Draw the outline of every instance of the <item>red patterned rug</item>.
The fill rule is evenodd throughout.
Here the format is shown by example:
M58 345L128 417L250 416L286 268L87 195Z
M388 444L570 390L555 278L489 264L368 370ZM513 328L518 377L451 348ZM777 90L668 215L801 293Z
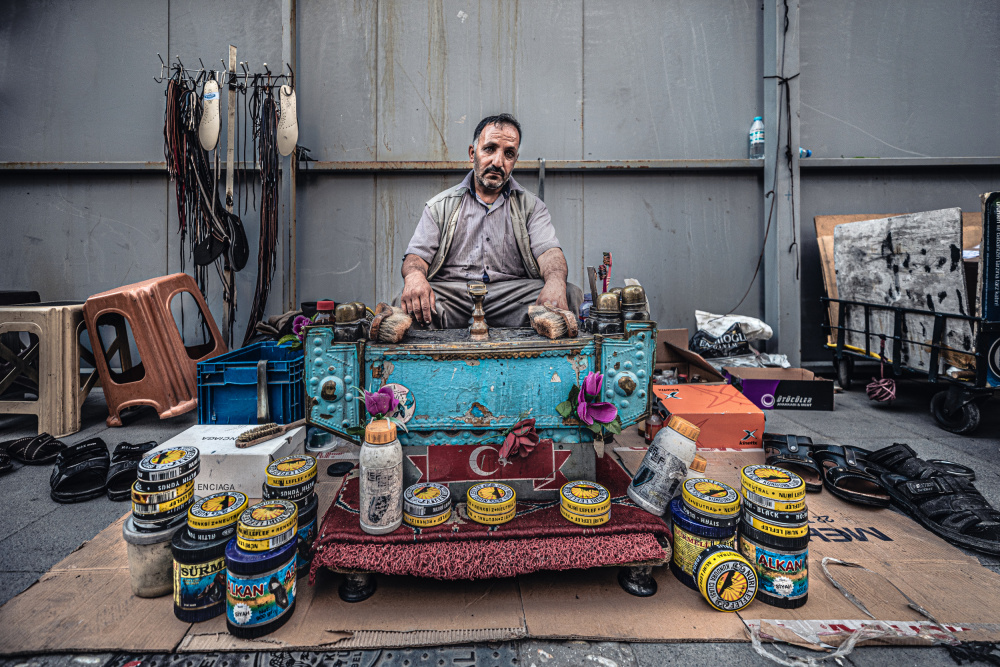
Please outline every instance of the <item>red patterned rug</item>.
M607 487L612 497L611 517L608 523L595 527L576 526L559 515L559 501L518 501L515 519L499 526L486 526L467 519L464 502L456 504L451 519L440 527L416 528L405 525L387 535L373 536L361 531L358 516L359 483L355 471L346 477L323 521L314 546L315 552L310 575L311 582L319 568L358 569L381 573L419 576L443 579L473 579L514 576L537 571L582 568L670 558L669 540L670 530L665 521L644 511L629 500L625 492L631 478L609 454L597 460L597 481Z

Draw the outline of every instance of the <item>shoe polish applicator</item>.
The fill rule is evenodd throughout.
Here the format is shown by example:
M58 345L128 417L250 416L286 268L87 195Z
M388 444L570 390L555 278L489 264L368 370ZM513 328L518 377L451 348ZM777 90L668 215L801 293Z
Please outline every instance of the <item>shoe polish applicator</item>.
M218 145L220 130L220 104L218 83L214 79L210 79L205 82L203 89L203 111L198 130L199 141L203 149L207 151L213 150Z
M280 156L289 156L295 149L298 137L298 128L296 114L296 97L294 89L288 85L282 85L279 91L279 101L280 115L277 133L277 146Z

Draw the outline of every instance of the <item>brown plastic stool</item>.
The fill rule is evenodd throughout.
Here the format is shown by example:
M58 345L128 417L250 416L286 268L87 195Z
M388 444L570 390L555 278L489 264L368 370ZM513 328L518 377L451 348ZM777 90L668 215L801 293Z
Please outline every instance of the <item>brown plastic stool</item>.
M6 306L0 306L0 414L35 414L38 419L38 431L61 437L77 432L81 427L81 406L98 379L96 370L85 377L81 376L81 358L93 363L92 357L79 340L84 328L83 302L49 302ZM21 333L28 333L27 345L21 340ZM27 399L30 394L37 396L35 400Z
M95 350L95 359L109 411L108 426L121 426L120 412L127 408L144 405L154 407L161 418L173 417L195 409L197 405L196 366L198 362L227 352L227 348L206 304L192 277L183 272L126 286L98 294L87 299L83 309L87 328ZM208 342L199 345L185 346L171 312L171 299L186 291L195 299L211 338ZM128 344L108 346L100 335L100 326L115 326L120 339L127 319L141 361L132 366ZM117 350L121 363L121 372L112 371L109 363ZM99 346L103 354L96 352Z

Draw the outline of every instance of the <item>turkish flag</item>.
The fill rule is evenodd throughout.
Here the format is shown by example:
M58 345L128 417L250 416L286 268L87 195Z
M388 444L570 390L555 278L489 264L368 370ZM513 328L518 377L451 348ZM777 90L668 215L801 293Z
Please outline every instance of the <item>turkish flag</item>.
M544 439L525 459L515 455L504 467L499 462L499 452L501 445L431 445L426 447L426 454L407 456L421 473L418 483L429 482L439 483L520 480L533 480L535 490L558 489L568 481L560 469L570 457L572 451L555 449L552 439Z

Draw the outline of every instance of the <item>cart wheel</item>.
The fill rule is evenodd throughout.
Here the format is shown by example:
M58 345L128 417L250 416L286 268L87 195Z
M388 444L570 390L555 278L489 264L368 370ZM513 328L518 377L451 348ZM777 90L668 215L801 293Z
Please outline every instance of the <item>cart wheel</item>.
M980 422L980 410L978 404L970 401L949 415L945 410L948 391L940 391L931 398L930 407L931 413L942 429L958 434L969 434L976 430Z
M846 391L850 390L852 385L852 377L854 369L854 359L846 356L839 360L834 359L834 366L838 382L842 389Z

